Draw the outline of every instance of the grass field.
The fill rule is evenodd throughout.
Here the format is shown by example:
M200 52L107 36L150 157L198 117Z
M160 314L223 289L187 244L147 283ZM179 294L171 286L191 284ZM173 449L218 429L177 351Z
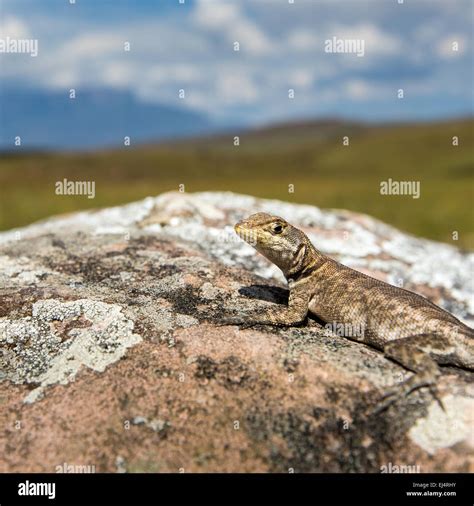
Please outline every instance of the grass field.
M332 208L342 208L367 213L413 234L452 243L467 249L474 249L474 181L474 119L438 123L372 126L334 121L284 125L240 134L240 147L233 146L233 133L210 139L197 139L159 145L149 145L89 153L14 153L2 155L0 165L0 229L8 229L30 223L50 215L95 207L115 205L172 190L184 183L187 192L225 190ZM83 196L60 196L55 194L55 182L63 179L96 182L96 196L93 200ZM421 197L380 195L380 182L390 179L398 181L420 181ZM452 136L459 136L459 146L452 146ZM342 138L349 135L350 146L343 146ZM453 241L453 231L458 231L459 240ZM290 184L294 185L294 193L287 192Z

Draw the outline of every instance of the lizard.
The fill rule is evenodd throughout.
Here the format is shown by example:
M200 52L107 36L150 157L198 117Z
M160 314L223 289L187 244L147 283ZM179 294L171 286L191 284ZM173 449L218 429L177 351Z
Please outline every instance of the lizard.
M378 403L380 411L419 388L428 387L436 400L444 407L437 394L437 381L440 375L440 365L448 365L474 371L474 331L451 314L421 295L389 284L346 266L319 251L311 242L305 233L278 216L258 212L237 223L234 228L239 237L249 244L281 270L287 281L289 289L288 307L280 306L248 314L224 317L223 324L250 326L255 325L294 326L304 324L309 312L327 325L345 329L344 337L373 347L414 374L397 387L390 388Z

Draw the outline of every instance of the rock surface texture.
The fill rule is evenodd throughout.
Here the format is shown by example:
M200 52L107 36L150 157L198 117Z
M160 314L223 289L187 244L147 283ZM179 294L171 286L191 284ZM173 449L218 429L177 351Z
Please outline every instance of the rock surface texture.
M231 225L254 211L276 213L308 233L316 247L345 264L379 278L423 294L472 326L474 322L472 283L473 257L450 246L411 237L367 216L226 193L179 194L169 193L125 206L58 217L25 228L0 234L0 471L54 472L61 469L94 469L98 472L317 472L474 471L474 373L444 367L439 386L446 413L424 388L376 416L368 410L387 388L406 377L407 372L375 350L325 331L315 320L299 328L277 329L263 326L246 329L219 326L222 314L286 303L287 290L280 272L236 236Z

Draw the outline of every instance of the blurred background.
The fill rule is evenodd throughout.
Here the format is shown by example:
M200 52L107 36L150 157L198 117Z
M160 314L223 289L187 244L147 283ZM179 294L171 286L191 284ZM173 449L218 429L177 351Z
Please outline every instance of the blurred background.
M53 214L119 204L180 188L190 192L224 190L367 213L414 234L474 249L473 214L474 125L473 116L473 2L469 0L0 0L0 230L21 226ZM381 181L420 181L420 197L379 194ZM56 181L95 181L95 197L55 194ZM359 44L359 52L328 52L327 41L354 40ZM31 41L30 52L15 52L21 41Z

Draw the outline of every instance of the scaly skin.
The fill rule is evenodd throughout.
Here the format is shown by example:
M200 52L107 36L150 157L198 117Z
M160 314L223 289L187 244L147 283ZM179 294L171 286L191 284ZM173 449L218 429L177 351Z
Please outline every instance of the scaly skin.
M450 365L474 371L474 331L452 315L418 294L396 287L349 268L326 256L316 249L305 234L279 217L257 212L234 226L237 234L273 263L279 267L287 279L290 291L288 307L284 309L280 306L273 309L226 320L230 324L259 324L292 326L304 322L309 311L338 332L341 328L346 337L374 347L415 374L397 388L389 391L380 405L380 409L387 407L390 403L418 388L428 385L436 399L435 384L440 373L438 365Z

